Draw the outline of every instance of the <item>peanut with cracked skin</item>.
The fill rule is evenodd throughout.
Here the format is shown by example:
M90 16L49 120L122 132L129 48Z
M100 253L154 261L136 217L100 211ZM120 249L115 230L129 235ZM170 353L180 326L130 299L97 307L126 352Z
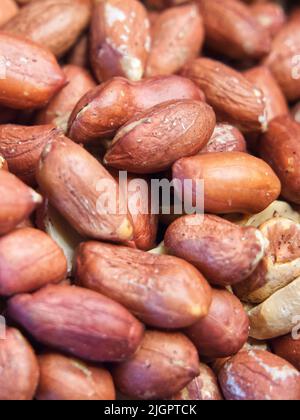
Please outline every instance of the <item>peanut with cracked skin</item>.
M36 396L37 401L88 401L111 400L115 400L115 389L112 378L108 370L102 368L87 364L79 360L53 353L48 353L38 357L40 369L40 378Z
M145 323L153 327L171 329L177 329L191 325L201 318L207 315L211 302L211 289L202 275L192 266L185 261L171 256L158 256L129 248L94 242L88 242L80 245L77 254L76 278L79 285L93 290L107 296L123 305Z
M83 288L61 285L47 286L33 294L19 294L8 301L8 316L21 325L36 339L41 343L69 354L93 362L119 362L130 358L137 350L143 337L144 328L124 307L98 293Z

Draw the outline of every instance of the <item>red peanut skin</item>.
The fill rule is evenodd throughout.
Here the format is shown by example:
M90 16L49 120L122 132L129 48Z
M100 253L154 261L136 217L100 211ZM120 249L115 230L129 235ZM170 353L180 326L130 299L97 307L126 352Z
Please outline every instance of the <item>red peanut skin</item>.
M115 242L123 242L132 239L133 231L125 200L118 192L118 186L115 180L94 157L83 148L58 132L49 141L43 152L36 174L38 183L41 189L48 198L50 203L65 217L78 233L84 237L88 237ZM116 208L116 212L104 212L98 202L108 188L116 190Z
M152 202L150 181L146 178L136 178L136 176L129 174L127 178L127 188L128 210L132 220L134 233L133 240L128 243L128 246L132 246L144 251L147 251L155 248L158 230L158 215L152 214L151 207ZM147 182L147 192L140 186L140 180ZM139 201L148 200L142 205ZM138 180L138 184L130 184L134 182ZM143 212L144 208L148 210Z
M29 344L17 329L11 328L6 328L6 338L0 340L0 368L1 372L0 379L0 400L5 401L28 401L33 399L38 384L39 376L39 368L37 360L33 350Z
M78 103L71 115L69 122L69 135L71 139L79 143L88 143L102 139L112 138L116 133L118 129L137 114L166 101L188 99L203 100L204 96L194 83L187 79L179 76L169 76L152 78L137 82L131 82L123 78L115 78L97 87L85 95Z
M95 4L93 11L90 36L90 59L95 75L99 82L105 81L115 76L122 76L134 81L141 80L143 76L150 45L150 24L146 9L141 3L136 0L108 0L104 2L99 2Z
M251 5L251 11L254 16L258 22L268 30L272 38L277 34L286 23L287 17L284 10L282 6L278 4L274 4L268 1L264 4L258 3Z
M225 152L223 153L213 153L200 155L188 158L179 159L173 166L173 178L178 179L183 182L184 179L199 180L204 180L205 184L204 195L205 212L216 214L243 213L247 214L258 213L268 207L279 196L281 189L280 181L271 168L263 161L245 153L233 152ZM187 193L192 195L193 201L196 205L195 186L194 185L191 191L187 189Z
M79 285L96 291L120 303L148 325L159 328L176 329L191 325L199 319L207 315L211 302L211 290L208 284L201 274L189 264L183 260L170 256L159 256L128 248L93 242L88 242L79 246L77 254L76 278Z
M245 77L252 83L258 87L264 94L266 101L267 118L269 122L278 116L285 115L289 113L288 105L285 97L282 91L277 82L270 71L266 66L258 66L260 67L255 67L249 70L244 73Z
M193 80L196 84L205 94L207 101L214 109L217 115L219 121L223 121L234 125L244 133L253 132L263 132L266 128L266 108L263 93L245 78L241 73L219 61L214 60L207 58L197 58L186 65L183 71L183 75Z
M3 27L3 31L18 35L21 37L30 39L47 48L51 51L58 57L64 55L75 42L78 37L88 24L90 19L92 2L91 0L41 0L32 2L21 9L18 14Z
M222 123L218 123L216 126L212 136L208 143L200 152L200 154L206 153L227 152L231 152L235 151L240 152L247 152L247 146L246 141L242 133L235 127L229 124Z
M264 61L264 64L269 67L285 95L289 101L294 101L300 99L300 88L299 65L298 57L300 53L299 40L300 42L300 27L298 19L293 19L284 26L274 39L271 52Z
M168 102L158 105L128 121L128 123L120 129L113 141L105 157L105 163L115 168L141 174L150 174L160 172L169 169L176 160L186 156L192 156L199 152L208 142L213 132L216 122L215 115L213 109L203 102L197 101L186 100Z
M77 66L88 69L90 67L89 58L89 39L87 34L83 34L78 40L68 55L67 60L68 64Z
M276 339L271 342L271 346L274 353L278 356L286 360L294 366L300 371L300 339L295 339L290 335L280 337Z
M256 59L260 58L269 52L271 47L271 39L268 31L256 21L249 8L240 1L234 0L200 0L199 4L203 17L206 36L206 44L215 51L234 59L252 58Z
M39 356L40 375L40 379L36 397L38 401L87 401L114 400L116 399L113 381L109 371L103 368L86 364L80 360L74 359L59 354L52 353Z
M196 4L190 4L177 7L169 8L158 16L152 28L152 44L146 67L146 77L151 77L161 75L165 75L178 73L187 62L197 57L202 49L204 38L204 32L203 21Z
M255 350L249 351L242 351L228 361L223 367L219 375L219 381L225 397L228 400L249 400L253 401L269 400L273 401L288 400L299 400L300 396L300 374L294 367L284 360L275 355L266 351Z
M63 69L67 79L68 84L53 98L45 109L40 111L36 118L35 124L52 124L66 132L67 132L68 122L70 116L77 103L85 94L97 85L88 71L80 67L72 65L66 65Z
M2 27L5 23L11 19L17 14L19 10L18 9L17 2L16 4L15 0L1 0L0 11L0 27Z
M14 229L19 224L25 220L42 201L42 197L38 195L35 191L30 188L21 181L14 175L4 170L0 170L0 194L1 198L0 215L0 235L6 234Z
M223 400L219 386L217 380L215 373L205 364L201 363L200 366L200 375L196 378L181 391L177 395L172 398L172 400L187 401L218 401Z
M97 362L114 362L126 360L135 353L142 339L144 330L142 325L124 308L115 302L95 292L77 287L57 285L59 286L49 286L31 295L29 294L18 295L8 300L8 312L10 317L20 324L41 343L56 348L74 356L87 360Z
M55 127L52 125L30 126L25 126L10 124L5 125L0 125L0 153L7 161L11 172L13 173L24 182L32 186L36 186L36 179L35 174L38 163L43 150L47 142L52 135L55 135Z
M300 153L300 125L292 120L289 116L283 116L275 119L270 123L269 130L262 138L260 144L260 156L273 168L280 180L282 185L282 196L289 201L300 205L300 171L299 167Z
M49 100L63 87L66 81L65 76L51 52L37 44L6 33L0 33L0 56L5 58L4 69L5 73L5 77L0 78L0 104L15 109L27 109L38 108L46 105ZM21 63L20 58L24 58Z
M231 356L237 353L244 345L248 339L249 331L249 319L239 299L227 291L214 289L213 292L213 299L208 315L189 328L184 331L197 348L200 355L212 358L222 358Z
M183 334L177 333L166 333L155 331L147 331L140 348L136 354L129 360L116 366L113 372L113 378L118 389L125 395L129 397L147 400L164 399L169 398L181 390L192 380L199 375L199 361L196 349L192 344Z
M212 284L220 286L226 286L238 283L246 279L255 269L259 262L258 255L264 256L264 248L261 240L258 238L256 229L251 227L247 228L240 227L221 218L211 215L192 215L180 218L171 224L166 232L164 242L166 247L170 253L189 262L198 268L199 270L208 280Z
M49 236L40 230L29 228L21 228L1 238L0 239L0 295L9 296L20 293L25 293L30 292L51 283L58 283L66 278L67 270L67 263L63 252Z

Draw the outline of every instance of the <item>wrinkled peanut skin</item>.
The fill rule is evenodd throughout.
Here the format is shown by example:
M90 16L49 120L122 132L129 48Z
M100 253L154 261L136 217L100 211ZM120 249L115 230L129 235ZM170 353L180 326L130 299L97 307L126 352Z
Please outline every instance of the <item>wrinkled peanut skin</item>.
M30 39L51 50L57 57L61 57L75 42L80 34L85 28L89 22L91 14L91 8L92 0L35 0L21 9L18 14L5 25L2 29L6 32Z
M79 360L71 358L59 354L52 353L39 356L40 376L39 386L37 390L36 399L40 401L88 401L111 400L115 400L115 390L111 375L106 369L86 364Z
M219 358L228 357L234 355L243 347L247 340L249 335L249 319L240 301L232 294L225 290L214 289L212 303L208 315L186 330L185 331L188 336L197 348L200 355L212 358Z
M10 34L4 33L0 33L0 56L5 58L5 60L11 64L5 67L5 77L0 79L0 104L15 109L25 109L39 108L46 105L49 100L63 87L66 81L64 75L55 58L50 51L32 42ZM22 59L20 64L20 57Z
M152 44L146 67L146 77L175 74L179 72L186 63L199 55L203 45L204 39L204 32L203 21L197 5L193 4L189 4L178 7L171 8L160 14L157 18L152 28Z
M118 131L105 157L105 163L115 168L135 173L146 174L150 174L160 172L169 169L175 161L182 157L195 155L207 144L215 128L216 120L213 109L205 103L199 101L184 100L178 101L166 102L156 106L132 119Z
M197 58L186 65L183 71L183 75L193 80L204 93L208 102L214 109L217 115L219 121L223 121L234 125L243 132L260 132L266 129L266 106L264 100L264 96L261 90L247 80L241 73L219 61L214 60L207 58Z
M55 134L55 128L53 125L25 126L10 124L0 125L0 153L7 160L10 171L26 183L30 185L36 185L36 170L40 157L45 146L51 136Z
M1 372L0 379L0 400L5 401L22 401L33 400L39 379L39 366L33 350L29 344L18 330L13 328L6 328L6 338L0 340L0 368Z
M30 292L51 283L58 283L66 278L67 270L67 262L63 252L49 236L43 232L39 230L31 228L19 228L19 229L1 238L0 239L0 295L9 296L20 293Z
M200 180L204 180L205 185L204 194L204 200L205 212L215 214L242 213L251 214L259 213L270 205L279 196L281 189L280 181L271 168L263 161L245 153L233 152L226 152L224 153L213 153L200 155L181 159L173 165L173 178L181 180L188 179L195 181ZM193 204L197 204L195 194L196 188L193 183L192 189L189 188L185 191L192 196Z
M26 294L18 295L10 299L8 303L8 312L10 317L20 324L41 343L58 349L77 357L96 362L113 361L115 362L125 360L132 356L139 346L143 336L143 327L127 310L117 303L93 291L71 286L48 286L33 294Z
M292 120L289 116L283 116L275 119L271 122L268 132L262 137L260 144L260 156L273 168L280 180L282 185L282 196L289 201L293 203L300 204L300 170L299 166L300 154L300 145L299 141L300 137L300 125Z
M37 180L41 189L47 196L51 204L65 217L78 233L84 237L88 237L116 242L123 242L132 239L133 229L124 198L120 196L118 186L115 180L95 158L83 148L70 140L58 131L55 137L51 138L44 150L37 171ZM116 209L103 209L101 199L108 195L114 195L116 202Z
M280 4L276 4L268 1L265 3L254 3L251 7L251 11L254 16L259 23L267 29L273 39L286 23L287 17L283 8Z
M115 78L97 87L85 95L78 103L71 115L69 122L69 135L71 139L79 143L89 143L102 139L113 138L118 129L137 114L164 102L174 100L188 99L203 100L204 98L203 94L192 81L175 75L170 76L152 78L137 82L131 82L123 78Z
M196 378L181 391L177 395L172 398L172 400L187 401L218 401L223 400L220 389L218 384L216 375L214 373L206 364L200 363L200 375Z
M196 349L192 344L183 334L177 333L166 333L155 331L147 331L140 348L136 354L129 360L116 366L113 372L113 378L118 389L127 397L149 400L169 398L181 390L190 382L199 375L199 361Z
M158 328L176 329L191 325L203 316L207 315L211 302L211 289L202 275L187 262L171 256L159 256L128 248L92 242L80 245L77 254L77 267L76 272L77 282L82 286L96 291L118 302L123 305L145 323Z
M193 215L180 218L170 225L166 233L164 242L165 246L171 254L183 259L196 266L203 275L213 284L219 286L226 286L238 283L247 278L255 269L264 255L265 246L264 248L263 238L255 228L249 227L246 228L240 227L221 218L211 215Z
M200 152L201 154L206 153L227 152L231 152L235 151L240 152L247 152L247 146L246 141L243 135L236 127L229 124L223 123L218 123L215 128L213 134L208 143Z
M281 400L299 400L300 396L300 374L294 367L284 360L266 351L255 350L243 351L239 353L225 364L219 375L219 379L224 395L227 400L270 400L274 401Z
M0 27L1 27L7 22L11 19L17 14L19 10L17 4L15 0L1 0L0 9Z

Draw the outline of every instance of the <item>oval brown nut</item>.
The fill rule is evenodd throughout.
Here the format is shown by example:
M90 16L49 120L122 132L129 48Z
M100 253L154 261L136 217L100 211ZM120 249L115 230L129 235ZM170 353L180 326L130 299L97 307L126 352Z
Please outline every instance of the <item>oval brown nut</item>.
M220 372L219 379L224 395L227 400L296 400L300 400L300 374L294 367L287 362L269 352L257 350L243 351L228 361Z
M223 123L218 123L215 128L212 136L208 143L200 152L201 154L206 153L227 152L231 152L235 151L240 152L247 152L247 146L246 141L242 133L234 126L229 124Z
M19 10L17 4L14 0L1 0L0 9L0 26L2 30L3 25L11 19L17 14Z
M152 28L152 44L146 67L146 76L148 77L178 73L187 62L197 57L201 51L204 39L204 34L203 21L196 4L189 4L181 6L170 8L160 14L157 18Z
M264 66L258 66L251 69L245 72L244 75L248 80L259 88L263 92L266 102L266 110L268 123L276 117L282 115L287 115L289 111L288 105L285 97L282 91L277 82L268 68Z
M299 316L300 308L300 277L288 285L275 293L262 303L249 311L250 324L251 328L250 333L251 337L259 340L263 340L275 338L288 334L295 328L295 319Z
M55 127L53 125L27 126L8 124L6 125L0 125L0 153L8 162L10 171L13 173L25 182L31 185L36 185L36 171L41 154L49 138L56 135Z
M187 99L202 100L204 99L202 92L188 79L176 75L170 76L152 78L136 82L131 82L122 78L115 78L97 87L85 95L78 103L74 109L69 121L69 136L75 141L79 143L88 143L97 140L110 138L114 136L119 128L125 124L137 114L153 107L166 101Z
M291 335L285 335L287 336L280 337L272 341L271 347L274 353L280 357L286 360L294 366L300 371L300 341L299 337L294 339Z
M156 255L128 248L94 242L88 242L81 245L78 250L76 275L78 283L82 286L96 291L120 303L133 313L145 323L158 328L178 329L191 325L202 317L207 315L211 301L211 290L207 282L197 270L185 261L169 256Z
M245 153L233 152L225 152L223 153L214 153L199 155L192 157L180 159L173 166L173 179L179 179L187 195L190 195L194 205L196 203L197 181L204 181L205 186L204 191L204 206L207 213L221 214L232 213L256 213L261 211L268 207L272 202L278 198L281 190L280 181L269 166L263 161ZM189 184L184 186L184 179L192 180L192 185Z
M183 259L196 266L199 270L207 279L212 284L220 286L226 286L235 284L247 279L257 266L264 256L265 250L267 244L262 234L256 229L251 227L245 228L236 225L216 216L208 215L193 215L180 218L170 225L166 233L164 241L165 246L171 254Z
M144 73L147 57L151 46L150 29L150 24L145 7L138 0L105 0L97 3L94 7L92 18L90 41L91 46L90 51L90 57L92 66L95 74L99 82L105 81L115 76L124 76L130 80L137 81L142 79Z
M271 70L278 83L289 101L293 101L300 98L300 71L299 67L300 45L300 29L299 20L295 19L296 20L290 20L281 30L274 39L272 46L272 50L264 62Z
M199 152L208 142L215 128L216 120L214 112L212 108L203 102L187 100L162 103L128 121L117 133L105 157L104 162L108 165L118 169L126 170L130 172L144 174L150 174L163 171L169 169L175 161L183 157L192 156Z
M238 298L225 290L216 290L213 290L213 300L208 315L189 328L184 330L196 347L200 355L215 358L227 357L236 354L243 347L247 340L249 335L249 319L243 307Z
M66 133L67 131L69 118L76 104L85 94L96 86L95 82L88 71L80 67L72 65L66 65L63 69L67 79L68 83L50 102L47 107L39 112L35 121L36 124L52 124L61 129Z
M12 174L4 170L0 170L0 194L1 198L0 215L0 235L3 235L13 230L20 223L25 220L42 201L42 197Z
M240 1L234 0L202 0L199 2L201 12L203 16L207 45L214 50L231 58L237 59L254 58L260 58L268 53L271 47L271 39L268 31L261 25L257 21L249 8Z
M289 201L300 205L300 168L299 164L300 156L300 125L288 116L282 116L275 119L271 122L267 133L262 138L260 144L260 156L273 168L280 180L282 185L282 196Z
M72 401L115 400L115 390L112 378L108 370L102 368L87 364L79 360L71 358L55 353L52 353L39 356L40 376L39 386L37 390L36 399L43 401Z
M280 4L276 4L269 1L265 3L254 3L251 7L251 12L259 23L268 30L272 38L277 34L286 23L287 19L284 8Z
M200 375L196 378L175 396L171 399L174 400L189 401L193 400L204 401L218 401L223 400L220 389L218 384L216 375L214 373L206 364L200 363Z
M218 116L219 120L228 122L236 126L244 132L266 131L267 127L266 107L262 91L249 82L242 74L221 62L205 58L198 58L187 65L184 70L183 74L194 81L204 93L208 102L214 109Z
M95 158L80 146L76 144L58 132L56 136L50 139L43 152L37 171L37 180L41 189L49 199L50 202L82 236L111 241L121 242L132 239L133 229L123 197L119 193L118 185L114 179ZM109 198L113 200L112 207L105 207Z
M1 63L0 92L0 104L15 109L25 109L38 108L46 105L49 100L65 85L65 76L51 52L37 44L6 33L0 33L0 56L4 58Z
M33 294L26 294L15 296L8 301L8 312L10 317L21 325L34 337L41 343L61 350L77 357L96 362L113 361L124 361L134 354L141 342L144 330L142 325L123 307L117 303L95 292L77 287L57 285L59 286L48 286Z
M277 217L271 219L263 224L259 229L261 233L266 239L268 244L264 258L260 262L255 271L244 281L234 286L235 292L242 300L253 303L260 303L264 301L274 293L287 285L300 276L300 225L288 219Z
M113 372L113 377L117 388L125 395L129 397L147 400L164 399L169 398L181 390L196 377L199 375L199 360L196 348L193 345L183 334L177 333L167 333L155 331L147 331L145 335L140 348L131 359L116 366Z
M24 401L33 400L38 383L39 377L39 367L36 357L32 348L19 331L13 328L6 328L6 339L0 339L0 368L1 372L0 379L0 400L5 401L12 400Z
M30 39L49 49L54 54L59 57L63 55L76 41L81 32L83 31L89 22L91 11L91 0L39 0L31 2L20 10L18 14L5 25L1 30L23 37Z
M20 293L25 293L33 291L51 283L58 283L66 278L67 270L67 261L62 251L50 237L40 230L29 228L20 228L0 239L0 295L5 296L9 296Z

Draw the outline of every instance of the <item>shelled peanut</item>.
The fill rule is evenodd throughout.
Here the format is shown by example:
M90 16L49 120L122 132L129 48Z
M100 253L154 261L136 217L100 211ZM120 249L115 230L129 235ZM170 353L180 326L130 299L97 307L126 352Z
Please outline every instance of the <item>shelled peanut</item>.
M300 400L300 145L300 13L293 1L187 0L1 0L0 9L0 400L113 400L121 397L140 400Z

